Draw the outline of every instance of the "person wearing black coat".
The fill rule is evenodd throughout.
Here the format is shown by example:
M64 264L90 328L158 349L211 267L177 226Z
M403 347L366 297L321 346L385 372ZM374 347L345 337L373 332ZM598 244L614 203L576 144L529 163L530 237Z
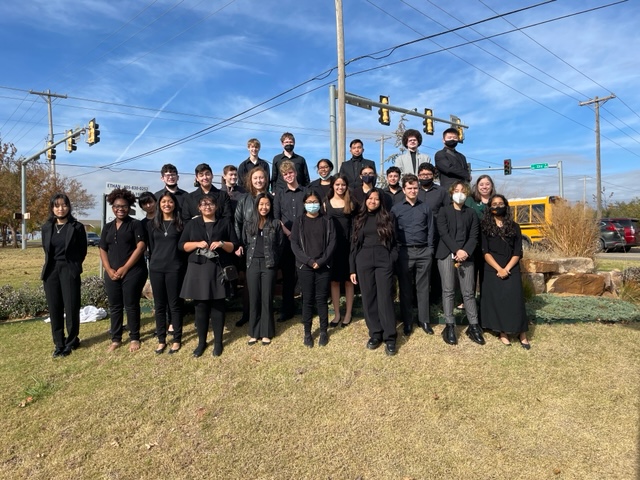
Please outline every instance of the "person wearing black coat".
M330 265L336 241L333 220L321 213L321 202L317 192L310 190L303 196L303 202L305 213L299 216L294 223L290 239L302 293L304 335L303 342L306 347L313 347L313 339L311 331L314 303L317 308L320 324L319 346L325 346L328 342L328 308L327 301L330 289Z
M455 293L456 277L458 278L469 326L465 333L473 342L483 345L485 341L478 323L478 312L475 296L475 273L473 259L473 255L478 243L479 220L474 210L465 205L466 198L470 191L469 185L461 181L454 181L449 190L453 203L440 209L436 221L440 239L435 253L442 282L443 307L446 326L442 333L445 342L451 345L457 344L455 329L455 319L453 314Z
M353 155L351 159L342 163L339 173L347 177L349 185L353 188L360 187L362 184L362 179L360 175L361 171L365 166L369 167L373 170L373 174L376 175L376 165L374 161L367 159L363 157L364 149L362 141L359 139L355 139L350 142L350 153Z
M193 191L189 193L182 206L182 213L183 223L187 223L193 218L200 215L199 208L200 199L207 194L213 196L218 206L216 209L216 214L218 218L225 217L232 220L232 210L229 196L226 191L226 187L224 190L219 189L213 185L213 176L211 168L208 164L203 163L196 166L195 171L196 181L195 179L194 186L198 187Z
M45 254L45 262L41 274L49 311L53 341L55 346L53 357L65 357L80 345L79 332L81 300L81 281L82 265L87 253L87 238L84 226L71 215L71 206L69 198L66 194L58 193L51 198L49 208L50 218L42 227L42 244ZM65 339L65 322L67 335Z

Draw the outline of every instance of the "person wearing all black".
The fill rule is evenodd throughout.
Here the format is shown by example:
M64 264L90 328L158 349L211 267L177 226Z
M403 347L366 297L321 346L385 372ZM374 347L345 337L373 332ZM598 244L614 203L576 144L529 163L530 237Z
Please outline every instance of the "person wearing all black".
M249 157L238 165L238 186L247 189L249 185L245 183L247 174L255 167L261 167L265 172L269 172L270 168L268 162L258 157L261 146L260 142L257 138L248 139L247 148L249 152Z
M402 187L400 182L401 178L401 171L397 166L392 166L387 169L386 174L387 186L382 190L385 194L391 197L393 206L404 201L404 195Z
M179 174L177 168L171 164L165 164L161 169L161 179L164 183L166 187L154 193L156 200L157 200L167 192L173 193L177 200L181 211L184 209L184 202L188 195L188 192L178 187Z
M236 207L239 200L246 192L245 188L238 184L239 181L238 170L234 165L227 165L223 168L222 189L225 190L229 198L229 206L231 210L231 217L233 220Z
M276 155L273 159L272 164L271 191L274 195L279 190L286 187L286 182L281 173L281 166L283 162L288 161L293 163L296 174L296 180L300 186L305 187L309 185L310 179L307 164L305 158L297 154L293 151L295 146L295 139L292 133L286 132L281 136L281 143L283 147L283 153Z
M294 223L291 235L291 247L294 254L302 293L303 305L303 317L304 333L303 342L306 347L313 347L314 342L311 332L314 304L318 312L320 327L318 346L326 346L328 342L328 310L327 301L331 279L330 270L330 264L335 246L335 234L333 221L321 213L321 201L316 191L310 190L303 197L305 214L299 216Z
M232 264L232 254L237 247L238 241L231 220L227 217L217 217L216 212L216 197L210 194L204 194L200 199L198 205L200 215L185 226L179 242L179 249L189 254L187 270L180 294L183 299L193 299L195 306L195 323L198 336L198 345L193 352L193 357L200 357L204 353L210 323L212 324L214 339L213 356L220 356L223 351L223 337L225 317L225 304L226 292L223 268Z
M360 174L363 167L366 166L370 167L376 176L376 166L374 161L367 159L363 157L364 150L363 143L360 139L355 139L350 142L350 153L352 154L352 158L342 164L339 173L347 177L349 185L353 188L361 187L362 181Z
M79 333L81 300L81 281L82 265L87 253L87 238L84 226L72 216L70 199L66 194L58 193L51 198L49 206L49 219L42 227L42 245L45 255L45 260L41 276L46 297L50 319L53 342L55 347L52 357L65 357L80 345ZM65 339L65 324L67 334Z
M258 166L249 171L245 179L245 183L247 191L239 200L234 213L235 220L234 224L236 235L240 241L243 237L244 226L253 218L255 205L255 200L258 194L268 192L268 171ZM249 296L249 286L245 278L243 293L243 310L241 318L236 322L235 326L240 327L246 324L249 320L250 311ZM235 257L240 265L239 271L246 273L245 245L241 244L235 252Z
M298 217L304 215L304 198L306 190L298 184L294 164L289 161L283 161L280 167L280 172L286 183L286 188L280 189L275 196L274 203L274 217L281 222L285 238L280 265L282 273L282 304L279 322L285 321L293 317L296 311L295 300L296 271L295 260L290 239L293 226Z
M141 222L129 216L130 207L135 204L135 195L127 189L116 188L107 197L107 201L112 207L115 219L105 225L102 231L99 247L101 260L106 274L104 279L108 300L111 323L111 343L107 351L112 352L121 345L123 329L123 309L127 315L127 324L130 340L130 353L140 349L140 299L143 287L147 279L147 268L144 256L146 248L144 231Z
M166 348L167 324L168 317L172 328L173 342L168 354L174 354L180 349L182 341L183 318L182 303L179 295L186 270L186 257L178 248L183 226L178 201L175 195L170 192L166 192L158 199L156 215L152 221L147 224L150 256L149 269L149 276L153 293L156 324L156 334L158 338L158 345L154 353L162 354Z
M200 200L206 193L214 197L218 206L216 209L216 214L218 218L224 217L233 220L229 197L226 191L216 188L213 184L213 176L211 168L208 164L203 163L196 166L195 171L196 180L194 184L197 188L189 194L184 203L182 216L185 224L193 218L200 214L199 207Z
M392 216L387 212L382 200L382 191L373 188L365 195L365 203L354 220L350 259L351 281L355 284L360 283L364 314L370 337L366 348L376 349L384 342L387 355L395 355L397 334L393 300L390 294L392 284L393 266L397 258L397 251Z
M375 173L375 169L367 165L366 165L361 168L360 174L361 184L352 189L351 196L354 202L361 208L365 208L365 197L368 192L376 188L377 176ZM381 199L387 212L393 207L393 200L390 195L386 194L379 188L379 194L381 195Z
M260 338L263 345L269 345L275 334L275 327L273 315L273 295L275 287L277 269L283 245L283 236L281 224L273 216L273 198L269 193L261 192L255 198L252 214L248 221L244 224L242 242L246 249L246 278L249 294L249 345L255 345Z
M402 180L405 197L404 201L395 205L391 211L395 220L395 232L398 245L398 259L396 263L400 292L400 303L405 336L412 334L413 318L413 300L415 291L418 305L418 324L428 334L434 333L430 325L429 312L429 283L430 279L433 253L434 221L431 210L427 204L418 198L419 185L417 176L408 173Z
M333 163L327 159L321 159L317 162L316 169L320 178L315 180L310 183L308 188L314 190L319 196L319 197L323 203L326 199L331 187L332 172L334 168Z
M443 140L444 148L436 153L434 158L436 167L439 173L440 183L441 187L448 190L455 181L471 182L471 175L469 166L464 155L456 150L459 140L459 134L457 129L452 127L443 131Z
M444 341L451 345L457 344L455 329L455 319L453 314L456 283L457 277L463 300L466 314L469 324L466 334L474 342L481 345L485 344L481 329L478 323L478 312L475 297L475 279L473 255L478 243L478 235L479 223L477 215L474 210L465 205L466 198L470 191L469 185L461 181L454 181L449 190L453 203L441 209L437 218L437 226L440 237L440 241L435 254L442 281L443 307L446 326L442 333Z

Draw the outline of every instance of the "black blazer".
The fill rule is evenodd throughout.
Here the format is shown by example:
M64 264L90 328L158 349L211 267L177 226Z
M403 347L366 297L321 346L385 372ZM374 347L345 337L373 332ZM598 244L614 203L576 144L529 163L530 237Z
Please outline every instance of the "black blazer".
M360 170L366 166L372 168L377 173L375 162L371 160L363 158L361 161L360 167L357 167L356 162L352 159L344 162L341 166L339 173L344 175L348 178L349 182L349 187L352 189L362 185L362 181L360 178Z
M465 240L464 245L460 246L456 243L456 214L453 205L449 204L439 210L437 218L437 226L440 237L437 249L435 255L436 259L443 259L460 249L464 250L471 257L478 244L479 225L478 217L474 210L463 204L461 213L465 231Z
M74 277L79 277L83 270L82 265L87 253L87 238L85 228L83 224L75 220L68 222L68 228L65 229L65 256L69 269ZM54 234L54 224L48 220L42 227L42 244L45 254L45 261L40 278L44 280L46 271L50 264L49 253L52 235Z

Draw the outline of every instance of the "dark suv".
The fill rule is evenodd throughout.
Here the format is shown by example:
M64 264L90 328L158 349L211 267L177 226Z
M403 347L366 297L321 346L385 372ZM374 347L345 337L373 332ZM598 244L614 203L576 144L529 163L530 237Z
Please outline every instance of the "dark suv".
M624 234L626 242L626 246L624 248L625 252L628 252L632 247L636 246L640 246L640 229L639 220L636 218L630 218L618 217L616 218L603 218L602 221L609 221L620 224L624 229Z
M100 236L98 235L94 232L87 232L87 242L88 246L98 246L100 241Z

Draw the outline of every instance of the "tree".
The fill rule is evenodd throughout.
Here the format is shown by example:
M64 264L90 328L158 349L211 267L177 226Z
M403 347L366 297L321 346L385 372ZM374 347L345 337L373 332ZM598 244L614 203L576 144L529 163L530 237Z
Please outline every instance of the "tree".
M77 180L67 178L61 175L51 176L48 164L35 161L28 163L26 168L27 176L26 182L27 192L27 210L30 214L30 218L27 223L27 231L39 231L40 225L49 217L49 200L56 193L65 193L70 197L75 214L78 215L95 206L95 198L87 192ZM21 211L21 164L23 157L16 158L17 150L13 144L2 143L0 139L0 193L0 227L2 235L2 245L6 246L7 233L11 233L13 245L17 247L17 239L15 233L20 229L21 221L14 219L14 214Z
M606 209L603 213L603 216L608 217L623 217L640 218L640 197L636 197L628 202L614 202L609 204Z

